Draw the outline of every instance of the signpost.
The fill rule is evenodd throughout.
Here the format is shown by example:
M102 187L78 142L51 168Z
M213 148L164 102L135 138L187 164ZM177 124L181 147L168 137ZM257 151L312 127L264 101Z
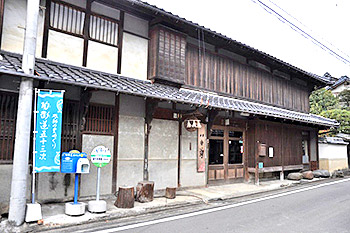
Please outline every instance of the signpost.
M110 162L111 158L111 153L109 149L103 146L97 146L92 150L91 155L91 161L97 168L97 175L96 196L96 200L94 201L89 201L88 206L88 210L91 212L99 213L107 211L106 210L106 203L105 201L101 201L99 200L100 186L100 169L105 166Z

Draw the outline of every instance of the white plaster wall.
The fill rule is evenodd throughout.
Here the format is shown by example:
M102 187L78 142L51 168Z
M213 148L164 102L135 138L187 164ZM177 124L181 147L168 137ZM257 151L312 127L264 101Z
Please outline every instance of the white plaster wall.
M49 29L48 47L48 51L47 58L54 61L61 62L67 64L73 65L80 66L82 65L83 51L83 39L54 31L50 30Z
M125 95L120 95L120 109L118 139L118 155L117 178L117 188L120 186L136 186L138 182L143 180L143 170L144 148L144 122L145 102L143 98Z
M87 153L89 161L91 158L91 151L97 146L104 146L108 148L111 152L111 159L110 163L101 169L101 174L100 193L101 195L106 194L111 194L112 192L113 157L114 140L114 136L93 135L83 134L82 141L82 151ZM90 174L81 174L80 196L92 196L96 195L97 173L97 167L90 162Z
M206 172L197 173L197 161L198 135L198 131L191 132L187 131L182 124L181 146L180 171L180 181L181 187L196 186L202 186L206 185Z
M148 21L126 13L124 19L124 30L127 31L131 32L144 37L148 37Z
M120 115L129 116L141 117L144 118L145 116L145 102L144 98L140 97L133 96L121 94L120 97Z
M319 158L322 159L343 159L347 158L347 145L337 144L333 144L319 143Z
M332 89L332 93L335 95L338 95L341 91L349 89L350 87L349 85L342 84L333 90Z
M138 182L143 180L143 169L144 147L144 119L140 117L120 115L119 120L119 127L118 150L118 157L117 180L117 187L122 186L136 186Z
M117 74L118 52L118 48L92 41L89 41L88 51L87 62L87 66L88 68L100 71Z
M178 163L178 122L176 121L163 120L157 119L153 119L151 124L152 128L150 132L149 147L149 180L155 182L155 189L164 189L167 187L177 187Z
M4 50L17 53L23 53L23 47L25 27L26 10L26 6L27 0L6 0L4 7L4 21L2 39L1 49ZM37 41L36 56L39 57L41 56L42 41L43 35L43 29L45 10L40 9L39 11L38 26ZM41 1L40 5L45 6L45 1Z
M119 21L120 15L120 11L114 8L109 7L103 4L93 1L91 5L91 10L96 13L107 16L111 18L118 19Z
M147 80L147 70L148 48L148 40L126 33L124 33L123 36L122 60L121 69L121 74L125 76L134 78L142 80Z

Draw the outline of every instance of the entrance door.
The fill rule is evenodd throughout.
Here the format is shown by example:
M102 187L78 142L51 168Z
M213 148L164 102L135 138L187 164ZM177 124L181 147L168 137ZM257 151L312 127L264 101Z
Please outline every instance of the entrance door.
M211 135L209 139L209 166L208 181L226 181L236 179L243 178L243 172L244 150L243 146L244 144L244 132L242 129L230 127L222 126L213 126L213 130Z

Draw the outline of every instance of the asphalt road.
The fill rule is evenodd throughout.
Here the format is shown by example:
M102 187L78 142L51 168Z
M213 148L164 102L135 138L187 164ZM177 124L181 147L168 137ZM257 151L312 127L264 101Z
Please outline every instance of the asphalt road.
M276 233L279 232L283 233L294 232L329 232L333 233L350 232L350 178L335 181L306 185L248 197L226 201L220 201L206 205L191 206L133 217L92 223L61 229L52 230L49 232L92 232L99 233L122 232L157 232L161 233L170 232L262 232Z
M112 232L116 231L127 232L157 232L161 233L168 232L270 232L341 232L350 232L350 181L339 183L308 190L300 191L291 194L271 196L267 199L261 198L254 201L244 201L239 204L229 204L226 209L196 215L193 211L194 216L190 216L178 219L173 219L160 223L145 222L146 226L136 227L132 225L127 226L128 230L120 231L126 228L115 228L106 226L106 229L99 232Z

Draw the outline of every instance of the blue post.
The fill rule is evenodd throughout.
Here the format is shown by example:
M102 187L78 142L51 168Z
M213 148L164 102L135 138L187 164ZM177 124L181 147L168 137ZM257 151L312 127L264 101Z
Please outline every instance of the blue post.
M75 173L75 179L74 194L74 204L75 204L79 203L77 202L78 194L78 188L79 174L77 173Z

